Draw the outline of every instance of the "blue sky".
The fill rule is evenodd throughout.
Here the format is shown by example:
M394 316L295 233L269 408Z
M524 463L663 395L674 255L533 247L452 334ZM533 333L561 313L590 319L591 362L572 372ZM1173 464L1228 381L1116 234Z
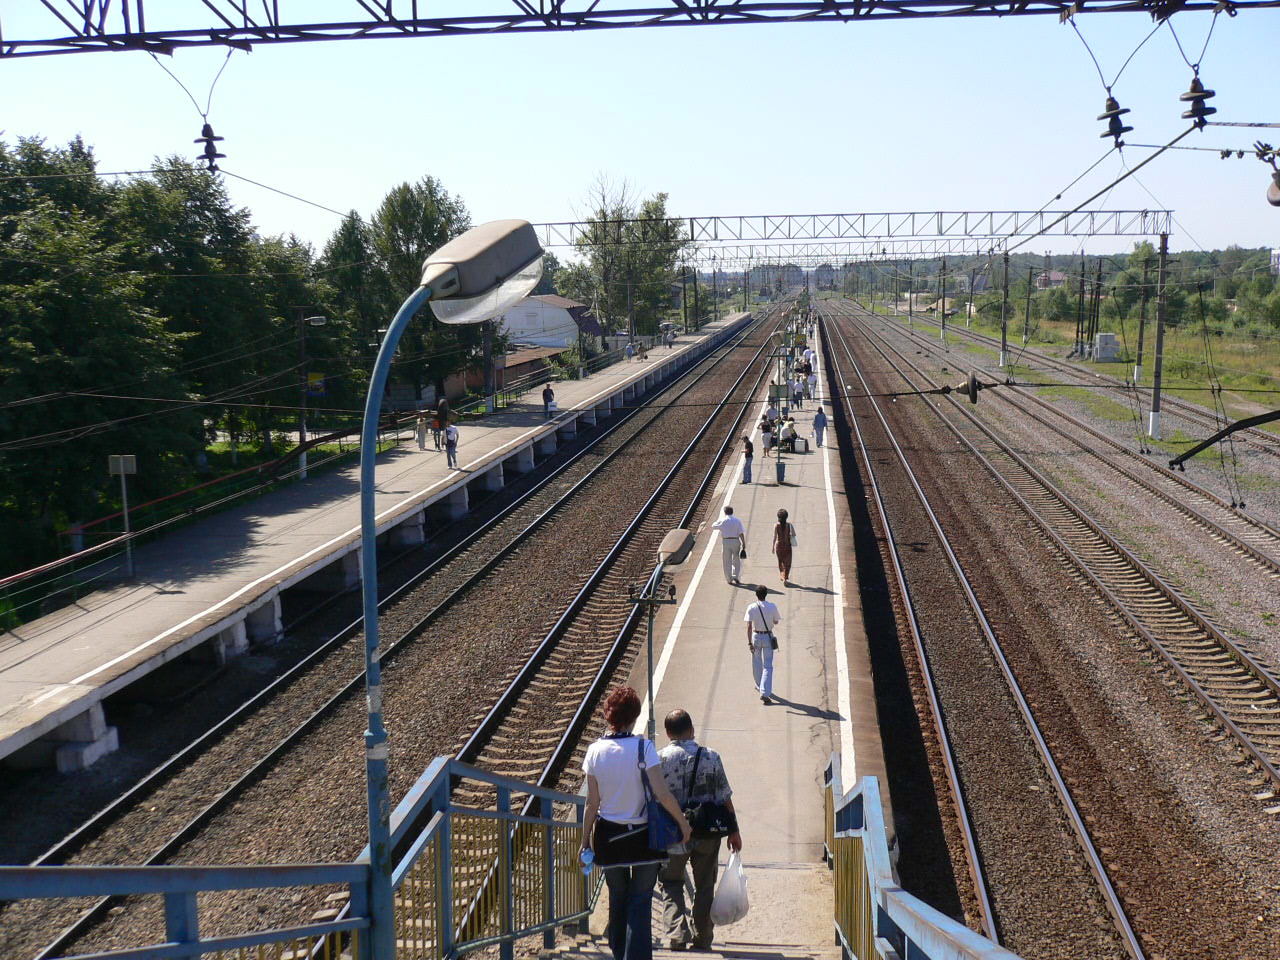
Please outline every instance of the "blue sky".
M1103 154L1103 85L1075 31L1051 17L600 31L578 35L359 41L269 46L234 54L215 91L209 118L224 140L225 169L333 207L370 213L389 186L430 173L463 198L477 221L514 215L536 221L574 219L590 182L602 172L645 193L667 191L671 212L681 215L1039 208ZM155 155L194 154L201 119L185 93L145 53L102 54L22 59L0 64L0 126L6 139L37 133L57 143L79 133L95 148L103 171L146 167ZM1173 207L1179 222L1171 247L1280 246L1280 211L1264 202L1269 170L1254 158L1220 160L1216 154L1169 151L1139 174L1105 198L1109 208ZM1280 9L1220 16L1200 70L1222 120L1280 122ZM1192 76L1165 27L1136 54L1114 89L1135 129L1130 144L1161 144L1185 128L1178 99ZM264 233L293 232L320 245L338 221L330 214L231 179L230 190ZM1145 14L1083 14L1076 20L1110 81L1153 24ZM203 103L225 53L198 49L163 60ZM1243 149L1258 138L1280 141L1280 131L1208 128L1182 143ZM1052 207L1074 205L1124 171L1114 154ZM1198 56L1212 15L1183 13L1173 19L1189 58ZM1105 237L1085 244L1088 251L1127 249L1131 241ZM1078 250L1078 242L1033 242L1030 249ZM5 13L6 34L21 34L21 14ZM1124 154L1131 166L1150 152L1131 146Z

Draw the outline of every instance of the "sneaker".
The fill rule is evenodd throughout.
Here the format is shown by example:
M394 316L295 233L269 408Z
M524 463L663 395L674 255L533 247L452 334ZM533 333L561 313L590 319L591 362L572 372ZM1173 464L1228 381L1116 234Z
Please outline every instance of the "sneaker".
M770 702L770 696L764 693L761 697L761 702L767 704Z

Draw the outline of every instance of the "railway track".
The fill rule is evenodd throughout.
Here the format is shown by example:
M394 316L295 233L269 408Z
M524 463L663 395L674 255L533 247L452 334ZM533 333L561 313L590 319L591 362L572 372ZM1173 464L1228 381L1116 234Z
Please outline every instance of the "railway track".
M1049 429L1144 492L1152 494L1176 510L1216 540L1250 561L1272 578L1280 577L1280 531L1264 521L1241 510L1177 472L1145 458L1097 430L1082 420L1020 387L1003 385L985 394ZM904 363L923 373L920 367L882 336L880 342ZM976 374L984 372L979 366L957 362L951 356L946 363ZM853 314L865 321L883 321L880 316L856 307ZM905 332L909 339L920 345L919 335ZM903 334L900 329L890 326L892 333ZM1109 451L1112 456L1105 456L1100 447Z
M1079 383L1102 382L1118 389L1131 388L1131 381L1101 373L1085 370L1067 361L1025 347L1019 349L1017 355L1033 357L1047 369L1073 377ZM1164 393L1161 400L1163 413L1177 417L1195 426L1198 430L1212 433L1223 427L1223 421L1212 413L1193 403ZM1235 440L1266 456L1280 458L1280 436L1255 428L1247 428L1235 434ZM988 347L999 348L999 339L964 327L949 326L949 332Z
M225 746L237 724L280 701L285 690L294 695L311 674L303 669L278 682L269 694L244 707L230 723L149 778L149 782L49 851L37 863L100 862L169 862L185 851L233 801L243 806L248 795L325 726L330 726L351 703L362 684L362 673L351 670L360 641L357 622L348 626L329 646L330 654L343 645L348 653L325 693L292 712L285 726L277 716L256 723L275 732L259 735L252 749ZM753 348L733 344L697 366L689 384L664 391L671 406L648 407L625 432L628 436L598 462L590 462L585 451L572 462L582 470L574 483L567 472L542 487L544 503L533 497L517 510L491 522L423 574L419 581L385 601L383 617L412 603L420 608L406 616L402 610L383 635L399 638L384 645L384 662L408 649L504 563L523 562L532 542L555 538L546 528L555 527L570 506L606 474L628 473L620 455L636 446L662 446L654 437L668 430L679 436L693 435L695 423L707 430L712 422L698 406L682 407L680 403L716 404L731 400L710 380L723 379L725 363ZM39 921L46 931L68 924L37 956L53 957L93 927L111 904L102 901L69 918L66 902L52 902L62 910ZM225 748L211 766L230 766L236 774L228 784L226 774L201 782L193 816L192 791L181 783L207 753L200 752L215 745ZM156 809L157 792L167 789L182 796L169 811ZM158 849L151 838L163 831L165 820L181 824ZM636 487L643 485L645 470L629 470ZM0 917L0 928L18 919L10 915ZM745 339L765 340L758 328ZM479 754L464 747L463 754L474 760ZM143 842L152 845L144 852L138 845ZM607 523L597 534L607 536ZM229 753L238 762L226 764ZM661 483L670 486L670 474Z
M894 432L874 397L843 399L851 408L860 454L870 477L882 472L884 481L875 481L877 505L904 601L910 604L913 640L928 689L926 693L950 780L953 769L967 772L951 786L959 811L966 810L966 795L978 797L979 821L961 824L970 876L979 892L979 921L984 931L999 941L1002 933L1043 941L1055 937L1070 939L1059 918L1067 904L1093 900L1112 926L1114 938L1102 936L1095 926L1089 940L1074 947L1082 955L1125 954L1136 959L1146 956L1081 815L1003 651L1001 643L922 486ZM1053 888L1039 889L1034 878L1027 877L1036 906L1019 904L1006 888L1001 895L988 894L982 864L995 861L994 849L1006 843L999 817L1012 817L1023 824L1022 843L1049 851L1040 855L1060 860ZM938 688L929 664L955 655L941 652L955 634L982 638L983 652L996 667L979 677L978 657L962 654L971 690L986 701L970 710L945 711L943 692ZM836 378L829 382L845 384L848 393L860 382L863 394L872 394L842 329L824 321L823 334ZM1043 798L1004 797L992 786L1011 777L1023 782L1039 776L1048 782L1051 792ZM932 636L922 638L906 577L913 573L917 583L925 584ZM1072 856L1082 857L1093 882L1086 887L1082 877L1069 877ZM890 511L909 518L909 533L894 534ZM989 742L1019 726L1026 738ZM865 441L859 421L878 435L871 445ZM878 491L889 488L896 503L887 506ZM1003 869L1013 853L1006 848L999 861ZM957 737L964 744L959 757L952 755ZM1075 847L1063 846L1067 834L1074 836ZM935 556L932 565L923 562L926 552ZM1030 742L1034 754L1017 746ZM991 684L1004 685L997 697ZM1063 904L1053 905L1054 896L1065 898ZM905 558L900 547L911 547Z
M973 452L1056 546L1198 698L1275 788L1280 788L1280 680L1274 667L1217 628L1175 589L1127 549L968 410L950 399L946 405L954 416L943 418L958 439ZM917 376L931 387L940 386L917 368ZM892 363L879 345L868 337L868 342L886 361Z

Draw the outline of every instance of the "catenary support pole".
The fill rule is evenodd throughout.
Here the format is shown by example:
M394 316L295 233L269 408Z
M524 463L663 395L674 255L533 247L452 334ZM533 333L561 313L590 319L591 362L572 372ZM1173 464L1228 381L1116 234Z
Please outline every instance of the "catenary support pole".
M1008 316L1009 274L1009 255L1006 250L1003 255L1002 303L1001 308L1001 345L999 357L999 367L1004 368L1008 364L1008 347L1007 338Z
M1160 439L1161 388L1166 310L1167 249L1168 235L1161 233L1157 273L1156 330L1152 402L1149 418L1149 435L1154 439Z
M1075 337L1073 356L1081 357L1083 348L1083 331L1085 300L1085 287L1086 281L1085 277L1086 265L1085 257L1082 252L1081 258L1078 299L1076 314Z
M913 329L913 310L914 294L913 290L914 286L913 277L913 261L908 260L908 289L907 293L908 301L908 320L909 328Z
M1032 297L1032 292L1034 285L1034 267L1029 266L1026 298L1024 312L1024 319L1022 337L1022 343L1024 347L1027 343L1029 338L1029 320Z
M940 340L946 345L946 319L945 288L946 260L944 256L942 259L938 276L938 309L941 320L940 329Z
M1143 276L1142 280L1139 323L1136 358L1133 375L1133 381L1135 386L1140 384L1142 372L1145 328L1149 298L1149 277L1150 257L1143 259Z

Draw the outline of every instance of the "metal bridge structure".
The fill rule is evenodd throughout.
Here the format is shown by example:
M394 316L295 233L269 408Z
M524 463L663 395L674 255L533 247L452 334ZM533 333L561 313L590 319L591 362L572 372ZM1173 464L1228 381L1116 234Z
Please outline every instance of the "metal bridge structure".
M569 32L606 29L794 23L847 23L941 17L992 17L1052 15L1064 20L1081 13L1122 12L1147 14L1157 22L1183 11L1237 10L1280 6L1280 0L922 0L534 0L338 0L322 5L330 20L311 19L317 5L300 0L275 0L258 4L243 0L149 0L26 0L20 16L13 13L20 0L11 0L0 24L0 59L108 51L144 51L167 55L189 47L221 47L246 50L269 44L365 39Z

